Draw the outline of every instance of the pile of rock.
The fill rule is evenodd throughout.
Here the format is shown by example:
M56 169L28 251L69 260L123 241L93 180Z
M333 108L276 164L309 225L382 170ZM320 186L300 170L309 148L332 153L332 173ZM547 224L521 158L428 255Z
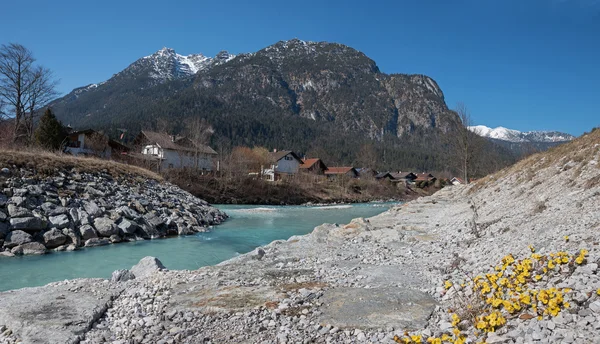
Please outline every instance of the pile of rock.
M49 250L74 250L81 246L89 247L121 242L159 238L172 235L185 235L206 231L208 226L221 223L228 216L205 202L170 184L133 176L120 176L115 178L105 171L94 173L79 173L75 171L57 171L54 176L40 177L31 170L16 169L0 178L0 255L44 254Z

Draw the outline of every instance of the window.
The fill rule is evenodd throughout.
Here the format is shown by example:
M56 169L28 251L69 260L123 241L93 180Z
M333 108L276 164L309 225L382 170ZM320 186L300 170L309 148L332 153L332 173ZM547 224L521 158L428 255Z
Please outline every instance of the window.
M286 156L285 159L286 160L290 161L294 159L290 156Z

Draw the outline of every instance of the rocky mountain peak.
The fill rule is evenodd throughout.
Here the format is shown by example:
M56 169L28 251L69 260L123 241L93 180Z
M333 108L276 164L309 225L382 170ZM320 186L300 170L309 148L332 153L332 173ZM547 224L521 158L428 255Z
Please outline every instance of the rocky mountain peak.
M576 138L572 135L556 131L534 131L522 132L517 130L501 127L492 128L482 125L475 126L470 126L469 130L483 137L505 141L513 142L534 143L550 143L571 141Z

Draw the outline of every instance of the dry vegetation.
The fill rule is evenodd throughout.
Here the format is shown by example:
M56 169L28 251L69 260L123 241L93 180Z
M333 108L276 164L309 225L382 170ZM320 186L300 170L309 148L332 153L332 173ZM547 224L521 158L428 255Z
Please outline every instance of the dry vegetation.
M0 168L6 167L11 168L15 166L18 168L26 168L35 170L39 175L53 175L62 170L74 170L81 173L103 171L115 177L128 176L137 176L157 180L162 180L161 176L148 170L136 166L124 164L118 162L89 157L76 157L69 155L45 151L40 149L14 150L0 149Z

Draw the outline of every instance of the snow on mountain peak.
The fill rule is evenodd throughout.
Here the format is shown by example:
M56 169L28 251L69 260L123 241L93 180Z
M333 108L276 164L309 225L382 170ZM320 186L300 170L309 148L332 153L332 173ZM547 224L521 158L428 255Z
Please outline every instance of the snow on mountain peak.
M500 140L514 142L560 142L573 140L575 137L569 134L552 131L535 131L523 132L516 130L503 127L492 128L482 125L478 125L476 126L469 126L468 129L480 136Z
M229 61L236 56L224 51L220 52L215 58L207 57L200 53L199 54L181 55L177 53L171 48L164 47L153 54L142 58L138 62L144 66L148 65L151 69L150 74L152 78L164 81L193 75L206 68L212 65L220 64Z

